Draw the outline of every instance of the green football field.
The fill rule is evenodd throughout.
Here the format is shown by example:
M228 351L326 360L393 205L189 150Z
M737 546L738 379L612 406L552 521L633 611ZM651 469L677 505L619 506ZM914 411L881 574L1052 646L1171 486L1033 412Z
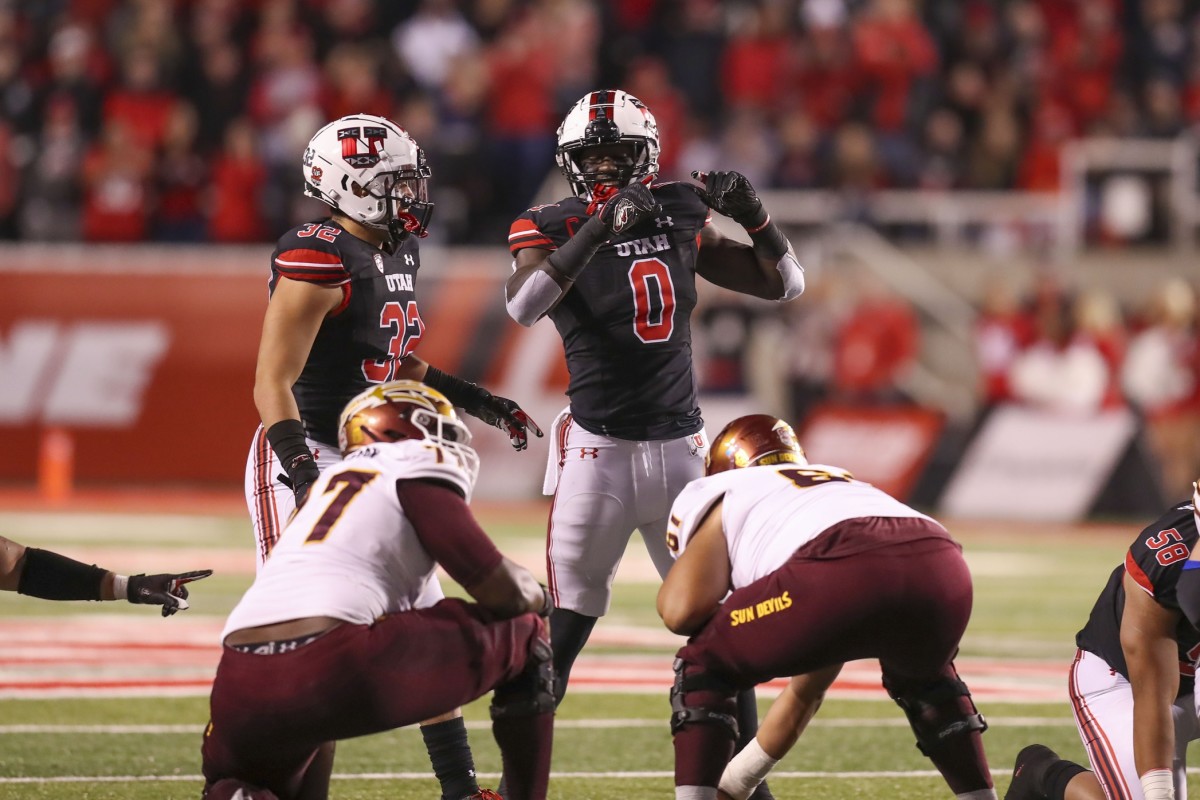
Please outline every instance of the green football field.
M253 557L248 523L234 505L222 503L209 514L0 511L0 533L27 544L48 547L125 572L215 568L216 576L193 586L193 609L166 621L149 609L120 604L50 603L6 593L0 599L0 800L102 798L170 799L199 797L199 741L206 718L206 690L219 653L216 642L223 618L252 579ZM1140 524L1072 527L949 523L963 543L976 583L975 613L958 663L991 727L983 737L1002 797L1014 754L1027 743L1042 742L1077 760L1085 759L1065 698L1065 671L1074 652L1073 635ZM620 572L612 612L598 627L557 718L551 796L576 800L672 796L672 748L667 722L671 654L680 641L662 629L653 610L656 581L635 537ZM910 799L951 796L931 766L917 751L902 714L881 692L873 663L849 664L810 730L770 779L777 797ZM340 798L434 798L439 794L418 732L412 728L340 743L332 796ZM545 505L481 508L479 516L503 550L541 575ZM486 698L465 709L482 786L495 785L500 758L487 726ZM766 686L759 701L764 710L774 689Z

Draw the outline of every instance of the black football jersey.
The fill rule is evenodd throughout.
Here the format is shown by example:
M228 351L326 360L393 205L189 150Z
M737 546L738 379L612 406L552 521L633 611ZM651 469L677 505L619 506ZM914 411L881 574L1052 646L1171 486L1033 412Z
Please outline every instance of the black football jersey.
M703 424L697 404L690 321L697 298L695 275L700 231L710 219L708 207L691 190L676 182L651 187L662 212L603 244L550 315L563 341L570 378L568 392L574 422L593 433L640 441L675 438L699 431ZM585 201L574 197L525 211L511 226L509 241L513 254L529 246L553 251L568 240L588 218Z
M309 437L335 446L339 414L347 402L370 385L392 380L402 360L416 349L424 330L415 295L416 274L420 264L417 238L408 236L392 254L356 237L330 219L298 226L281 237L272 257L270 288L272 294L281 277L343 289L343 301L322 323L302 372L292 389Z
M1093 608L1087 623L1076 635L1077 646L1102 657L1110 666L1128 679L1128 669L1120 643L1120 626L1125 600L1122 582L1126 572L1163 607L1170 609L1181 610L1176 590L1185 565L1200 536L1197 531L1192 505L1188 503L1174 506L1140 533L1127 552L1125 562L1114 570ZM1184 613L1176 629L1180 674L1180 695L1193 692L1195 660L1200 653L1200 633Z

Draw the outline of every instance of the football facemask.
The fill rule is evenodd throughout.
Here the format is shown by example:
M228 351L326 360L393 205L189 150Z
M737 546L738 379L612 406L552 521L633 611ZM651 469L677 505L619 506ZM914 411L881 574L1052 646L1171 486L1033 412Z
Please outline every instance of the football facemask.
M621 90L602 90L587 94L574 105L564 119L557 132L556 161L576 196L590 202L602 200L634 181L647 179L658 173L659 135L654 116L640 100ZM621 159L615 172L600 171L585 162L590 149L603 147L607 149L620 145L629 145L632 159Z
M394 242L413 234L424 238L434 205L428 200L428 182L431 172L424 153L408 133L385 118L368 115L351 115L335 121L319 130L310 141L303 158L304 194L325 202L346 216L370 228L386 230Z

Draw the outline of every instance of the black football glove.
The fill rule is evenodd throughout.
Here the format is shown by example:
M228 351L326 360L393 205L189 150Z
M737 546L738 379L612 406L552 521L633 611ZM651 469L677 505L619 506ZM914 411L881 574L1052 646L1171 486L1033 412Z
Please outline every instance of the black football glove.
M661 207L647 186L641 182L635 182L622 189L606 202L597 215L601 223L611 234L618 235L625 233L647 217L660 213Z
M311 455L306 453L295 458L289 465L285 465L286 474L279 474L276 478L293 492L295 499L295 507L298 511L307 499L310 489L320 475L320 471Z
M487 424L505 431L509 436L512 447L517 451L525 450L528 445L528 434L530 430L539 438L543 436L542 430L516 402L500 396L493 395L480 386L478 398L468 407L463 407L466 411Z
M153 604L162 606L162 616L167 617L181 610L185 610L190 606L187 602L188 592L185 584L208 577L212 574L212 570L202 570L179 574L134 575L128 578L127 591L127 598L130 603L139 604Z
M703 187L688 184L704 203L712 209L749 229L758 227L766 222L767 216L762 203L748 179L740 173L731 171L702 172L692 171L692 177L703 183Z

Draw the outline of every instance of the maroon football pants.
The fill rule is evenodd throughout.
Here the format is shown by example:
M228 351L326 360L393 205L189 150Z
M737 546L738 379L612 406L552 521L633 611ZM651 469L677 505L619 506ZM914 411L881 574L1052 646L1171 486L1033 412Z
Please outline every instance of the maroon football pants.
M795 676L837 663L866 658L878 658L888 685L916 689L954 676L952 662L973 606L971 577L958 545L937 528L924 520L866 518L842 523L834 534L803 548L776 571L728 596L715 616L678 653L689 673L708 672L735 691L775 678ZM732 753L732 741L711 725L688 725L676 735L676 784L714 786ZM971 744L962 750L963 765L948 765L950 773L967 772L990 784L981 747ZM719 699L707 691L702 702L710 704ZM875 542L871 549L861 550L863 539ZM899 542L879 546L893 536Z
M308 765L321 743L393 729L437 716L469 702L524 672L534 640L546 637L543 620L531 613L505 621L487 621L478 606L449 598L430 608L390 615L369 626L342 624L301 649L280 654L256 655L225 648L215 678L210 701L211 720L202 745L203 772L208 786L230 778L268 789L283 800L296 795Z

